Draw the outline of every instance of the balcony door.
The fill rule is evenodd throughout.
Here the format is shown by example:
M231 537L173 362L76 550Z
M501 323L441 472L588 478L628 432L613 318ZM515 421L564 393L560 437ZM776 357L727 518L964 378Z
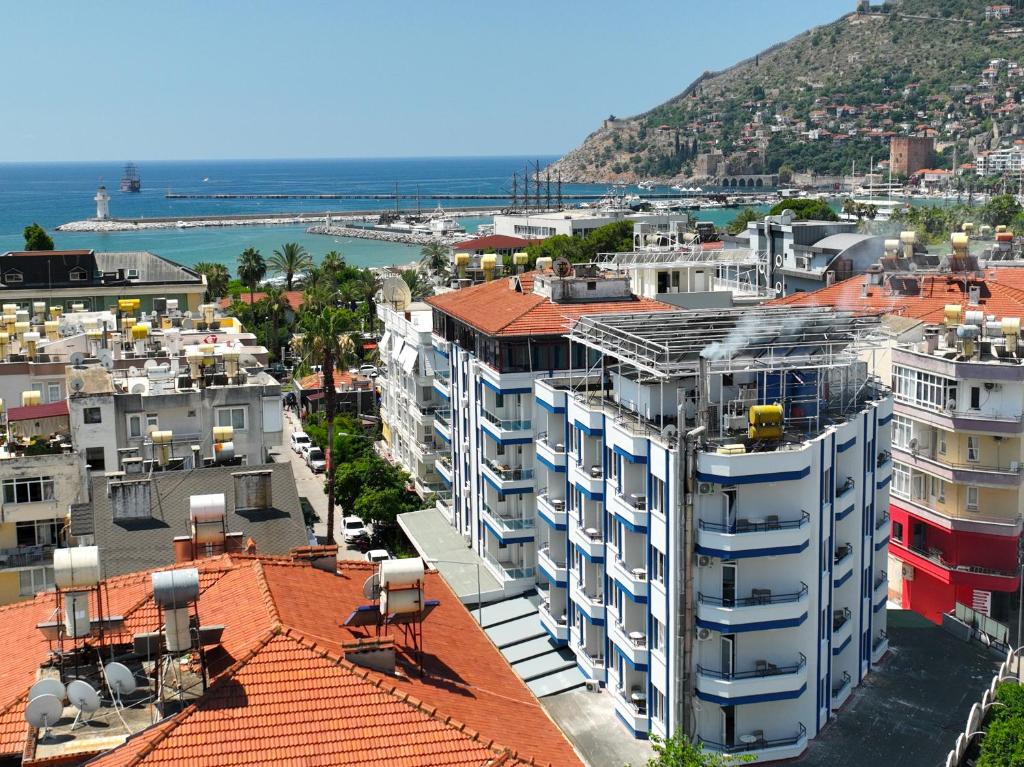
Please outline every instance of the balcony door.
M734 673L735 661L735 635L721 635L721 672L723 677L728 678Z
M722 716L722 741L724 745L729 746L734 745L736 736L735 727L735 708L732 706L725 706L721 708Z
M736 495L737 493L735 488L727 488L723 490L724 505L723 512L724 516L723 523L728 531L732 531L735 529L736 519Z
M737 567L735 563L723 563L722 568L722 602L724 607L730 607L734 606L736 596L737 578Z

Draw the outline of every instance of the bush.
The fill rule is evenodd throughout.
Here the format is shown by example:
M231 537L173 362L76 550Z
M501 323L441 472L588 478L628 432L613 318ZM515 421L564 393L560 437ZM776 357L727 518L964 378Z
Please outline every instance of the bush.
M1003 683L997 688L996 701L1003 705L991 707L986 729L986 734L981 737L980 756L976 763L978 767L1024 767L1024 687L1014 683Z
M838 221L838 217L836 213L828 204L821 200L801 198L784 200L778 203L770 209L769 215L779 215L785 210L790 210L795 214L796 220Z

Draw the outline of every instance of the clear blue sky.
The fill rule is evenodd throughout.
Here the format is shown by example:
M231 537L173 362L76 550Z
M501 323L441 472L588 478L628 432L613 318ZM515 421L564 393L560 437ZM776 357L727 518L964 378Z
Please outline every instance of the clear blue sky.
M451 155L558 154L575 146L611 112L621 116L642 112L680 91L703 70L720 68L853 9L855 0L666 0L659 2L588 0L489 0L209 2L11 1L4 3L5 30L0 85L4 116L0 123L0 161L414 156Z

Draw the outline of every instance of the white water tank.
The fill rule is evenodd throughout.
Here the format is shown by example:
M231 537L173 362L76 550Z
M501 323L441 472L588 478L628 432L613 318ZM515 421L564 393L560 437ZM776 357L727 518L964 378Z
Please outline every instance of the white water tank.
M73 589L89 588L98 584L101 578L98 546L86 546L85 547L57 548L54 552L54 581L56 586L61 589Z
M84 591L65 593L64 600L64 618L65 636L72 638L79 638L90 634L89 592Z
M197 567L154 572L151 576L154 602L164 609L175 609L186 607L197 600L199 596L199 576Z
M187 607L165 610L164 615L164 623L166 647L169 652L183 652L191 649L192 645L190 631L190 613Z
M224 519L226 506L226 502L224 493L196 495L190 496L190 513L191 521L195 523L201 522L220 521Z
M385 614L395 614L414 613L422 610L423 598L424 563L421 557L400 559L380 562L379 573L381 590L380 603L380 613ZM399 588L389 592L388 586L392 588L405 586L411 588ZM414 588L415 584L420 584L419 588Z
M388 585L408 585L423 581L425 569L422 557L411 557L384 561L380 563L379 571L380 577L380 584L382 588Z

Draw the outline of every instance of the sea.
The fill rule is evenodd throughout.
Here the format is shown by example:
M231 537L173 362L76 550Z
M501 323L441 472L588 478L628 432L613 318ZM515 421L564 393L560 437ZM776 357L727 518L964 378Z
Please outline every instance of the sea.
M102 182L111 196L110 209L113 218L159 217L182 218L190 216L368 210L395 207L394 201L373 200L371 195L395 193L420 195L420 200L401 200L401 211L433 210L439 202L428 198L431 193L464 195L464 199L441 204L494 206L495 201L481 200L473 195L511 192L515 173L522 193L522 175L537 161L542 169L557 156L481 157L135 162L143 186L140 193L118 192L124 162L0 163L0 252L22 248L24 227L34 221L49 231L58 249L90 248L99 251L149 251L187 266L207 261L224 263L233 271L238 255L249 246L259 249L266 258L287 241L301 243L317 262L328 250L340 251L351 264L364 267L408 264L418 258L419 248L415 246L305 233L305 225L236 226L107 233L65 233L53 231L58 225L95 216L95 191ZM167 199L167 192L183 194L365 194L366 198L339 200L280 199ZM736 215L735 209L700 211L699 219L724 224ZM606 185L562 184L563 195L606 192ZM470 234L489 217L468 217L459 219Z

